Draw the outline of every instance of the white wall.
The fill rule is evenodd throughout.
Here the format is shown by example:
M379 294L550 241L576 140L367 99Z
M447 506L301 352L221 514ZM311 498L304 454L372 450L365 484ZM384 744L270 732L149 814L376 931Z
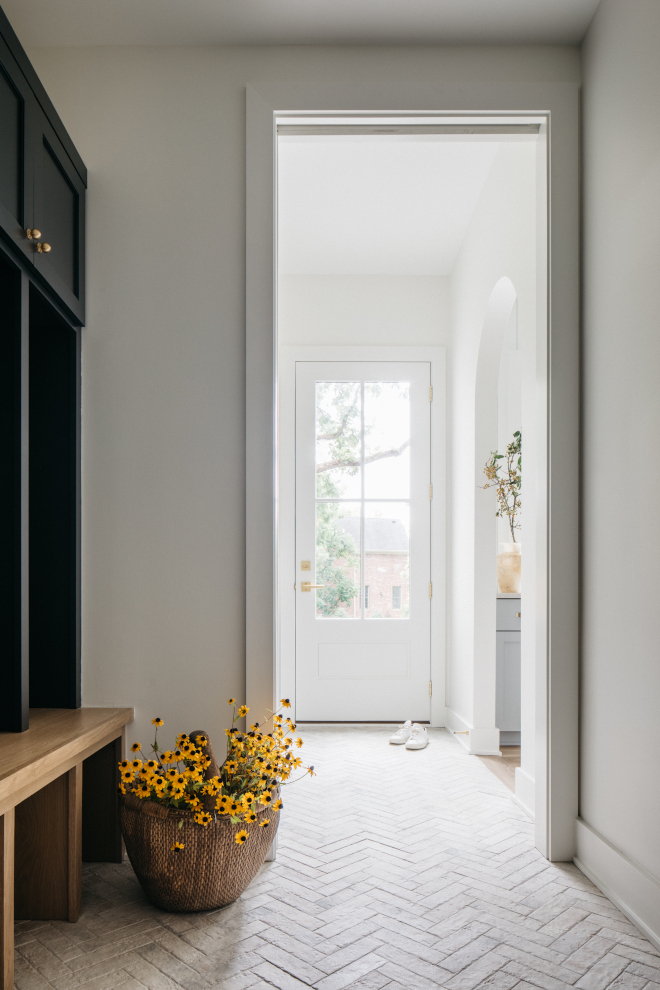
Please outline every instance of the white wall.
M452 326L450 422L451 473L450 546L451 620L447 694L448 723L453 728L470 728L470 750L482 753L498 749L495 725L495 492L476 488L484 480L480 470L497 441L497 391L501 351L512 311L513 295L490 298L501 279L508 279L515 290L519 339L526 367L525 377L530 384L524 405L532 434L535 342L537 327L536 292L537 143L502 144L493 164L450 279L450 301ZM492 382L495 420L490 441L475 449L479 351L488 333L499 341L492 356ZM523 769L534 778L533 712L534 654L532 641L523 628L524 710L529 717L522 722ZM534 471L524 471L525 504L534 510ZM529 565L531 547L523 549L523 596ZM501 319L497 328L490 330L486 319ZM497 306L505 306L500 317L496 313ZM478 536L482 531L493 539Z
M578 856L586 869L660 940L660 848L657 823L660 819L660 778L658 774L660 686L658 603L660 599L660 533L658 502L660 486L660 335L658 331L658 293L660 270L660 6L656 0L602 0L584 45L584 281L582 639L580 815L585 825L578 825Z
M265 90L284 82L307 94L350 82L352 106L374 109L392 84L404 105L439 107L448 86L518 94L504 101L527 109L528 94L560 82L569 94L580 76L576 49L567 47L441 48L411 48L57 48L30 50L29 55L89 169L88 256L88 322L83 347L83 698L86 705L136 705L138 739L151 715L160 714L172 731L201 725L217 736L224 721L225 698L244 695L245 417L245 89L247 82ZM570 112L564 113L566 148L574 141ZM561 180L570 190L572 164ZM489 101L475 97L475 109Z
M448 280L439 276L423 275L302 275L280 274L278 280L278 338L280 344L322 345L328 344L412 346L417 345L445 345L448 334Z

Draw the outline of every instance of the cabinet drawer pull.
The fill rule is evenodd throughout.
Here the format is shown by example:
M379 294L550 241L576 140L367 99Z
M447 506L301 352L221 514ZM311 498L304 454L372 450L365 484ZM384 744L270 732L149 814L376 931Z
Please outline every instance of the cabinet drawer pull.
M36 228L29 229L29 227L26 231L26 235L28 239L33 240L39 240L42 236L41 232Z
M51 250L51 245L47 243L41 243L41 242L37 245L37 249L39 253L49 253Z
M521 618L521 612L515 612L516 618Z

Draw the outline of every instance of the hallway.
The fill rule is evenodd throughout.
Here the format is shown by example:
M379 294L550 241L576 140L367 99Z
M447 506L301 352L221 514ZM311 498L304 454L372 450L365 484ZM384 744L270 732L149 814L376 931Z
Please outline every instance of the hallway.
M660 980L660 954L572 864L548 864L533 848L531 822L516 808L505 785L443 730L430 730L431 742L426 751L412 752L386 744L391 728L376 726L300 726L306 761L313 763L318 775L286 789L277 861L266 865L247 892L229 908L197 915L168 915L147 904L129 866L91 865L84 872L84 911L77 926L61 922L19 922L16 927L16 986L22 990L115 990L177 990L269 990L368 988L372 990L471 990L481 987L491 990L559 990L568 985L584 990L657 990Z

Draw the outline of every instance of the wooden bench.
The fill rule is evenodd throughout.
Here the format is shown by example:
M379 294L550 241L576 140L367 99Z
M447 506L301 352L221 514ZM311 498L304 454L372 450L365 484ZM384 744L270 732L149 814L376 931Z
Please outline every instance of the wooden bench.
M29 730L21 733L0 733L0 958L0 990L14 990L14 919L77 921L81 910L82 890L82 860L121 862L122 850L117 811L117 761L123 758L123 727L134 719L132 708L84 708L76 709L31 709Z

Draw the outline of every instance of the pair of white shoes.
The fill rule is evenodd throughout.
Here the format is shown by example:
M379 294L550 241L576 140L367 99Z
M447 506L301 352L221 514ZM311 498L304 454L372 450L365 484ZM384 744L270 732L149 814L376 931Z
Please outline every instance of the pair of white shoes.
M389 739L390 745L401 745L405 744L406 750L420 750L426 747L429 741L426 729L421 725L407 720Z

